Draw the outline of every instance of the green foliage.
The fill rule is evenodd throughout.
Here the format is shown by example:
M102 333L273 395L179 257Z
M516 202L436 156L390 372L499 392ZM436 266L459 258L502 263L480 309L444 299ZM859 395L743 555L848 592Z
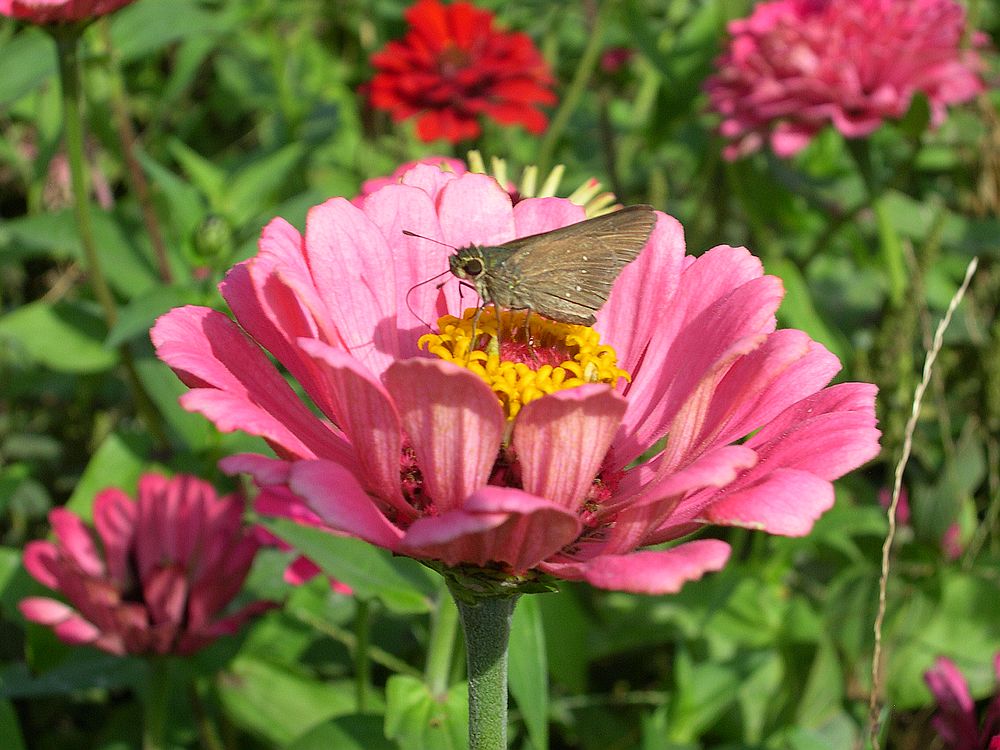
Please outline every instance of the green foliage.
M971 257L980 256L980 271L946 338L915 434L904 484L912 514L896 531L883 637L889 747L927 748L931 699L922 675L939 655L955 659L978 699L995 691L990 658L1000 650L997 609L1000 562L1000 97L994 89L930 130L928 101L918 96L905 117L856 142L828 129L791 160L764 152L726 163L702 87L730 20L746 14L746 0L626 0L576 4L489 1L504 25L531 34L552 64L560 98L578 72L597 6L605 6L602 49L626 45L634 54L617 73L596 68L552 149L565 171L560 195L595 176L624 203L648 202L680 219L693 255L719 244L747 245L785 285L779 325L803 329L842 360L839 380L877 382L884 451L877 461L838 484L837 503L804 539L775 538L734 529L719 532L734 548L728 567L667 597L641 597L565 584L558 593L525 595L515 611L509 661L514 748L842 750L864 737L882 548L889 527L877 496L891 484L925 351ZM0 540L0 748L125 747L140 743L141 697L151 681L144 661L65 646L49 629L27 624L16 605L45 591L20 566L23 546L50 533L46 512L62 505L89 520L96 492L113 485L131 492L142 472L187 470L231 491L216 462L238 452L269 453L263 439L221 432L177 403L186 387L152 353L147 330L168 309L192 303L225 309L216 286L229 266L254 254L261 227L277 215L302 228L307 209L332 196L355 196L363 180L388 174L404 161L442 152L464 158L466 145L509 160L512 172L539 159L539 138L495 124L474 144L419 143L411 123L393 123L368 105L358 88L371 77L370 55L402 32L404 1L139 0L87 29L82 42L93 231L117 313L111 322L94 295L62 165L62 117L53 43L45 32L23 23L0 19ZM234 747L434 750L465 747L468 709L461 637L456 638L445 674L432 676L425 658L437 628L439 579L429 568L355 540L272 518L264 526L317 563L323 574L298 589L280 578L294 554L270 550L257 558L243 597L272 599L282 606L171 670L171 746ZM136 151L165 248L160 258L131 181L115 117L119 84L138 136ZM998 38L1000 13L980 2L979 27ZM358 651L371 671L359 695ZM330 590L330 579L351 587L353 596Z

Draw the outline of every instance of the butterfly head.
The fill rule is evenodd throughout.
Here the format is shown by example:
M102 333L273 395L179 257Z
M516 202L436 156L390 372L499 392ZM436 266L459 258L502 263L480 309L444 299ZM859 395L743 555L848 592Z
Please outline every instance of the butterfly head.
M477 284L486 272L485 258L481 248L474 245L460 249L449 258L449 267L452 274L461 279Z

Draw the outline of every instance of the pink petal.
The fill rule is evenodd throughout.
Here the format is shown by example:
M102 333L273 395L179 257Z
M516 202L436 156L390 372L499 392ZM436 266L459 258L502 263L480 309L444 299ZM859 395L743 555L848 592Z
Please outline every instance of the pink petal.
M413 511L403 500L400 489L400 458L402 447L399 417L389 395L383 387L353 356L319 341L303 339L299 342L304 350L324 365L332 404L339 425L355 447L356 460L366 487L381 499L389 503L406 518L413 516Z
M309 210L306 226L306 245L307 260L320 296L324 299L337 302L326 307L346 346L370 371L379 374L399 355L396 328L396 274L392 251L384 236L362 211L343 198L334 198Z
M581 579L600 588L655 595L677 593L685 582L699 579L707 572L719 570L726 564L730 553L729 545L719 540L707 539L689 542L667 550L641 551L623 555L600 556L581 564L542 564L541 568L555 575L570 579Z
M601 334L602 342L609 344L615 348L620 366L631 374L636 368L656 330L661 326L676 292L684 259L685 245L682 225L673 217L657 212L657 223L645 248L636 260L626 266L614 284L608 301L598 314L595 327Z
M546 498L568 510L576 510L587 495L625 412L625 400L606 385L592 384L551 394L525 405L516 418L513 443L522 467L522 483L524 491Z
M59 581L56 571L61 565L59 551L53 543L40 540L35 540L27 543L23 553L23 564L26 570L41 584L51 589L59 590Z
M332 427L321 422L299 399L260 349L246 338L229 318L213 310L189 306L176 309L160 317L150 333L158 354L192 390L181 397L181 404L190 410L203 413L223 431L241 430L263 437L273 444L284 448L288 454L306 457L318 456L350 461L354 452Z
M470 371L439 360L413 359L395 363L386 373L386 385L399 408L403 426L412 446L422 473L426 492L433 501L436 512L444 513L460 506L472 492L485 485L496 460L506 423L496 396L480 378Z
M515 238L515 226L510 197L493 178L482 174L468 173L448 182L439 193L438 212L445 242L457 248L465 247L472 244L489 246L501 244Z
M135 523L137 506L125 493L115 487L99 492L94 501L94 524L102 543L109 577L123 586L130 578L131 561L129 557L135 537Z
M300 461L293 464L289 482L290 489L305 500L310 507L331 527L392 551L398 551L403 534L379 510L354 475L343 467L328 461Z
M49 514L49 522L57 539L60 555L69 559L88 576L99 577L105 575L105 566L89 529L77 516L62 507L52 510Z
M515 574L525 572L573 540L582 526L575 513L567 511L543 499L513 488L487 486L474 493L461 509L437 516L418 519L408 529L403 543L404 549L415 556L442 560L448 565L471 564L483 566L493 563L505 563Z
M262 486L286 484L293 462L284 461L255 454L244 453L231 455L220 460L218 465L223 472L229 475L244 473L251 475L258 484Z
M418 188L426 193L435 205L441 192L445 186L466 172L463 164L461 169L456 168L457 164L451 164L453 171L443 171L438 165L417 164L404 173L400 179L401 184ZM459 161L457 160L449 160L446 156L444 162Z
M548 197L546 198L529 198L519 201L513 208L516 238L546 232L585 220L587 218L583 207L565 199Z
M30 597L21 601L18 606L26 619L53 628L60 640L72 645L86 645L94 643L102 633L99 629L79 615L75 610L56 600L39 597ZM114 653L124 653L123 649Z

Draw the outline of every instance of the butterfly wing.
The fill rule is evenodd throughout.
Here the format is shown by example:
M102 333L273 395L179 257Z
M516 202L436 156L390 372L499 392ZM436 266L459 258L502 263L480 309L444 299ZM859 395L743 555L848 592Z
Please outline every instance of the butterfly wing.
M637 205L544 233L517 239L503 246L510 254L497 265L490 285L492 298L501 306L513 309L530 309L554 320L569 323L591 325L597 312L607 300L614 282L624 267L638 256L648 240L657 219L650 206Z

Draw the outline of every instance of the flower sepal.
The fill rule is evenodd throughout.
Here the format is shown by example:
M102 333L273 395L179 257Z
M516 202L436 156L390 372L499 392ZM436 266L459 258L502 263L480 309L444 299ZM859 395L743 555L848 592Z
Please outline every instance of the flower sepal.
M557 578L533 569L523 574L512 574L497 568L486 568L472 565L448 566L439 561L423 559L419 562L443 576L453 597L457 600L469 604L473 604L484 599L496 598L515 597L528 593L550 593L558 591Z

